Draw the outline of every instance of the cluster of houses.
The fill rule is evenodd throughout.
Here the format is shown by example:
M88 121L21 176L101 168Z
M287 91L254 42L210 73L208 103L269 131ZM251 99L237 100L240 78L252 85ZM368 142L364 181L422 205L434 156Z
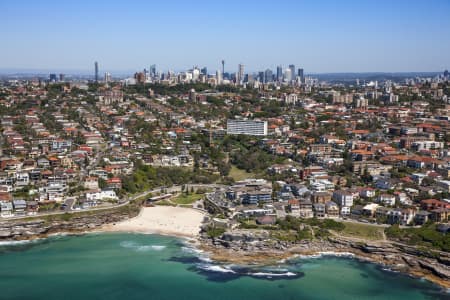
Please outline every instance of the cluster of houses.
M449 152L450 106L441 77L428 79L416 79L398 83L391 82L343 87L322 83L313 90L310 84L286 87L289 92L280 92L280 86L261 84L254 92L262 102L243 106L244 97L238 92L177 90L159 95L150 89L145 94L126 91L130 82L101 84L95 92L83 82L44 83L39 80L13 81L1 86L0 104L7 112L1 115L0 193L1 211L19 215L24 211L33 213L52 204L73 203L67 198L76 197L75 205L82 208L100 205L104 202L117 201L122 177L132 174L137 160L154 167L193 167L197 162L199 168L218 173L217 162L202 153L202 145L192 136L203 135L210 145L219 144L226 132L224 112L235 111L237 117L251 118L265 113L262 108L264 102L277 101L288 107L276 116L262 117L268 124L266 136L255 138L255 144L268 153L286 158L284 163L274 164L267 169L267 174L282 181L276 187L264 180L249 180L236 183L214 199L229 208L240 207L248 213L254 208L283 216L287 214L304 217L366 217L389 223L419 224L421 220L446 220L447 206L424 206L421 201L432 199L444 203L450 189L450 156ZM342 170L364 179L364 188L353 182L351 176L344 176ZM223 106L210 111L211 98L220 99ZM201 115L205 108L212 114ZM431 100L439 106L429 104Z
M217 205L231 212L233 216L256 217L273 224L277 218L283 218L288 215L303 218L351 218L363 222L408 225L422 225L429 221L438 222L448 222L450 215L450 202L430 198L422 200L416 204L411 201L410 194L404 192L382 193L371 187L364 187L334 190L334 187L326 190L315 190L310 186L299 184L290 184L283 182L276 182L281 188L275 193L272 188L272 184L263 179L247 179L211 193L208 198Z

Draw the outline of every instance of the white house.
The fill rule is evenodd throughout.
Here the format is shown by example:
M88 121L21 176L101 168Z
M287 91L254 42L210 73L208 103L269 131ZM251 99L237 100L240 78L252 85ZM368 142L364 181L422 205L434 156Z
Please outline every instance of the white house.
M12 212L13 210L13 206L11 202L2 202L4 201L0 202L1 214L0 212L1 217L11 217L13 216Z
M320 180L313 180L311 183L311 190L320 192L330 190L334 190L335 186L331 181L324 179Z
M377 197L377 201L380 203L383 203L384 205L393 206L395 205L395 201L396 199L394 195L388 194L381 194Z
M365 188L361 190L360 190L359 194L361 198L371 198L375 197L375 189L369 188Z
M396 198L401 204L408 205L412 205L413 203L409 196L405 193L403 192L394 193L396 194Z
M91 201L101 201L107 199L112 199L117 200L118 198L114 190L110 190L108 189L106 190L95 190L87 191L86 194L86 200Z
M341 207L341 215L344 216L350 215L351 212L351 208L348 206L345 206Z
M99 188L98 182L98 178L96 177L87 177L85 180L84 184L84 188L88 189L89 190L94 190Z
M332 197L335 202L341 207L351 207L353 204L354 197L353 193L352 193L348 191L338 190L333 192L333 196Z

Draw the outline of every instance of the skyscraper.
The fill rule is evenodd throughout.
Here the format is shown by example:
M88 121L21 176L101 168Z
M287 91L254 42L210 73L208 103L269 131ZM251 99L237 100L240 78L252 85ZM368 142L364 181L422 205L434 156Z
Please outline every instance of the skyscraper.
M264 83L272 82L273 80L273 74L272 70L268 69L266 69L264 73L264 77L265 77Z
M289 68L285 70L284 75L284 80L288 82L292 79L292 76L291 69Z
M99 71L98 66L98 62L95 62L95 82L98 82L98 73Z
M290 81L295 80L296 76L295 73L296 75L295 69L295 65L292 64L290 65L289 66L291 77L289 79Z
M304 76L304 72L303 68L299 68L298 71L298 77L300 77L301 82L303 82Z
M221 71L217 70L216 73L216 78L217 84L221 84L223 83L223 79Z
M105 72L104 76L104 80L106 83L111 82L112 78L111 79L111 74L107 72Z
M150 71L149 69L150 75L152 77L156 76L156 65L154 64L150 66Z
M283 73L282 66L280 65L278 66L277 67L277 81L280 82L282 81L283 77Z
M243 83L244 75L244 66L243 64L239 64L238 67L238 72L236 78L236 82L237 84L241 84Z
M57 80L57 75L52 73L52 74L49 75L49 81L52 82L56 82Z
M201 74L206 75L208 74L207 69L207 67L203 67L201 70Z
M225 78L225 73L224 69L225 61L223 60L221 61L222 65L222 78Z
M264 72L260 71L259 73L258 71L258 78L259 82L264 83L265 83L265 77Z

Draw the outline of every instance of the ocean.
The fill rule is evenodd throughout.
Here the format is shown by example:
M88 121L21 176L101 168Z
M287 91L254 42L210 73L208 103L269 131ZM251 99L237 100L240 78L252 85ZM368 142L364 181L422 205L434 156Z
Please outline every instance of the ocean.
M0 243L0 299L43 299L47 300L92 299L150 299L154 300L163 299L173 300L178 299L208 300L221 299L227 300L300 299L304 300L313 299L397 299L450 299L450 294L439 287L426 281L384 269L380 266L348 257L321 256L317 257L299 257L271 266L255 267L232 265L223 265L213 262L203 253L193 248L186 241L176 238L156 235L104 233L78 236L58 236L30 242Z

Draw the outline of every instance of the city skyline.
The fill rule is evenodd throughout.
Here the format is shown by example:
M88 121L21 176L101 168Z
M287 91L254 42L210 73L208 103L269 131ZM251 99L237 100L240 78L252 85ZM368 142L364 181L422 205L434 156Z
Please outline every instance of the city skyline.
M258 4L230 1L225 4L204 2L188 3L177 1L168 4L159 2L150 4L138 1L124 3L116 1L91 3L83 1L61 3L52 1L28 2L0 3L0 25L5 28L4 35L5 46L0 49L0 69L23 70L73 70L83 72L91 70L93 61L99 61L101 72L130 72L156 63L160 70L185 70L195 65L206 66L211 73L221 69L221 59L226 60L225 71L236 72L239 64L244 64L247 72L255 72L267 69L275 70L278 65L286 67L290 64L300 66L312 73L355 72L413 72L440 71L450 66L450 40L446 38L450 22L446 16L450 8L450 2L436 0L425 3L418 1L381 1L376 4L362 1L347 1L338 4L331 1L308 3L304 1L283 1L276 5L267 1L259 1Z

